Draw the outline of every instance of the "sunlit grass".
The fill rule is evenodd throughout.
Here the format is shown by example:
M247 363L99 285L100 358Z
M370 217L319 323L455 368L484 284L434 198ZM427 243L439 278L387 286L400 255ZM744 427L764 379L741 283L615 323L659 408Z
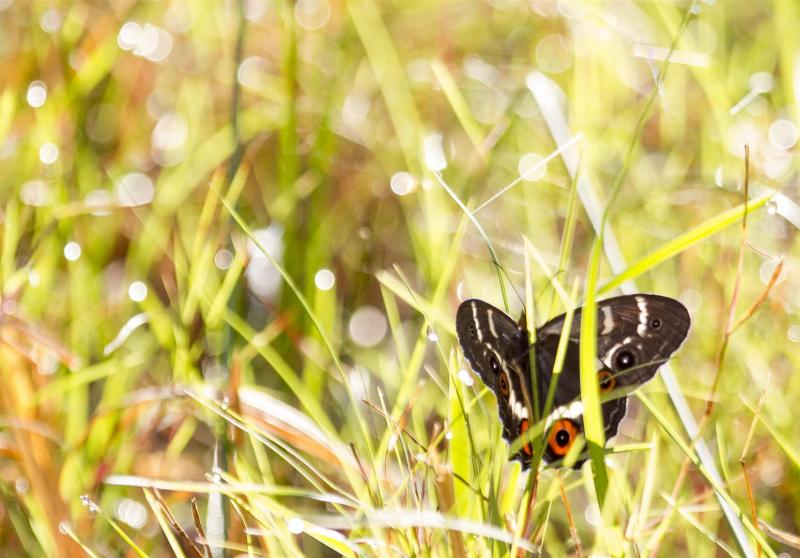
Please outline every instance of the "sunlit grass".
M4 388L0 393L0 545L4 556L166 555L335 556L792 555L798 543L800 461L795 407L800 394L797 251L798 7L791 2L602 4L527 2L374 3L370 2L173 2L117 4L0 1L0 235L0 364ZM590 320L582 320L582 370L563 370L564 339L555 368L582 380L590 461L581 470L542 468L532 475L507 458L530 440L540 459L545 424L532 425L525 440L503 443L494 397L471 371L455 341L455 309L463 298L484 298L534 328L557 315L632 288L680 298L693 315L690 336L665 373L632 396L619 436L604 448ZM743 200L745 144L750 148L750 200ZM727 329L731 298L739 301L734 327ZM716 383L719 348L728 347Z

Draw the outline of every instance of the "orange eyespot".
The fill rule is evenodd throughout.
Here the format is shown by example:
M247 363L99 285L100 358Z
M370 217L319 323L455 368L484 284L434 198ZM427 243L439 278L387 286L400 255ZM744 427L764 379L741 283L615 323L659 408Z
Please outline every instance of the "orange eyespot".
M574 422L569 419L561 419L556 421L551 430L548 439L548 444L553 453L557 456L562 457L567 454L577 435L577 429Z
M519 433L520 437L525 434L529 427L529 423L527 419L523 419L521 423L520 422ZM532 450L530 442L528 442L521 448L526 455L531 456L532 454Z
M616 377L608 369L602 369L598 374L598 381L599 385L600 393L605 394L613 390L616 386Z
M509 393L509 384L507 375L505 373L501 373L498 379L498 384L500 392L504 397L508 397Z

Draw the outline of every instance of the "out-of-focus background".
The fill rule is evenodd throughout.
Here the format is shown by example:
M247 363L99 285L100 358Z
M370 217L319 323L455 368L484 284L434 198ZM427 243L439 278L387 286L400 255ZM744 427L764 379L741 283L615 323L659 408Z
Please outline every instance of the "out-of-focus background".
M237 555L306 556L663 555L794 555L800 518L797 402L800 397L797 144L800 89L800 6L793 2L563 2L549 1L369 2L334 0L116 2L0 0L0 278L0 545L3 556ZM524 300L534 300L536 324L566 310L563 294L581 303L597 221L611 201L599 284L609 297L626 265L640 290L679 298L694 319L690 337L671 365L677 388L703 430L711 461L703 467L660 378L641 390L607 458L608 494L600 507L590 464L577 471L544 469L531 500L531 478L508 460L493 399L462 358L454 336L454 312L461 299L479 297L518 315ZM746 145L749 149L751 205L742 231ZM738 520L727 519L715 490Z

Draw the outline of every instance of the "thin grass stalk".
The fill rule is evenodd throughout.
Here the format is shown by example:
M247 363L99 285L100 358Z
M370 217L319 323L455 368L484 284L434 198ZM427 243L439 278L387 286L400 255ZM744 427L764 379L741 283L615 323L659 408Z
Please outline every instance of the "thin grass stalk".
M573 518L571 509L564 486L563 481L558 473L556 476L556 481L558 485L562 500L564 504L570 531L578 556L582 558L583 554L580 540Z
M751 514L752 520L755 525L759 525L759 523L756 509L756 505L746 459L759 417L765 402L771 377L771 373L767 378L756 408L742 451L739 462L743 472ZM757 557L761 558L761 548L757 545Z

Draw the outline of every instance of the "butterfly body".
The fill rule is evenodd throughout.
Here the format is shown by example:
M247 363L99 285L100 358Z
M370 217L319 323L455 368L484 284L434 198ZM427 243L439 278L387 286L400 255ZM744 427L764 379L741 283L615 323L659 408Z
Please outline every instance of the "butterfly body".
M485 384L495 393L505 441L511 443L535 424L534 409L544 409L551 383L556 381L550 413L544 418L547 435L543 458L548 464L564 458L578 435L583 432L583 411L580 394L579 338L582 309L576 310L567 336L566 354L561 373L554 377L554 365L566 315L556 317L537 329L535 342L531 344L527 329L500 310L481 300L471 299L463 302L457 311L456 326L459 341L465 356ZM626 410L628 392L653 378L657 370L680 346L688 334L690 319L687 309L677 300L657 295L637 294L611 298L597 303L597 371L606 439L614 437ZM512 457L528 467L532 457L532 447L528 442ZM531 375L531 359L535 364L536 389L534 394ZM579 467L583 459L573 464Z

